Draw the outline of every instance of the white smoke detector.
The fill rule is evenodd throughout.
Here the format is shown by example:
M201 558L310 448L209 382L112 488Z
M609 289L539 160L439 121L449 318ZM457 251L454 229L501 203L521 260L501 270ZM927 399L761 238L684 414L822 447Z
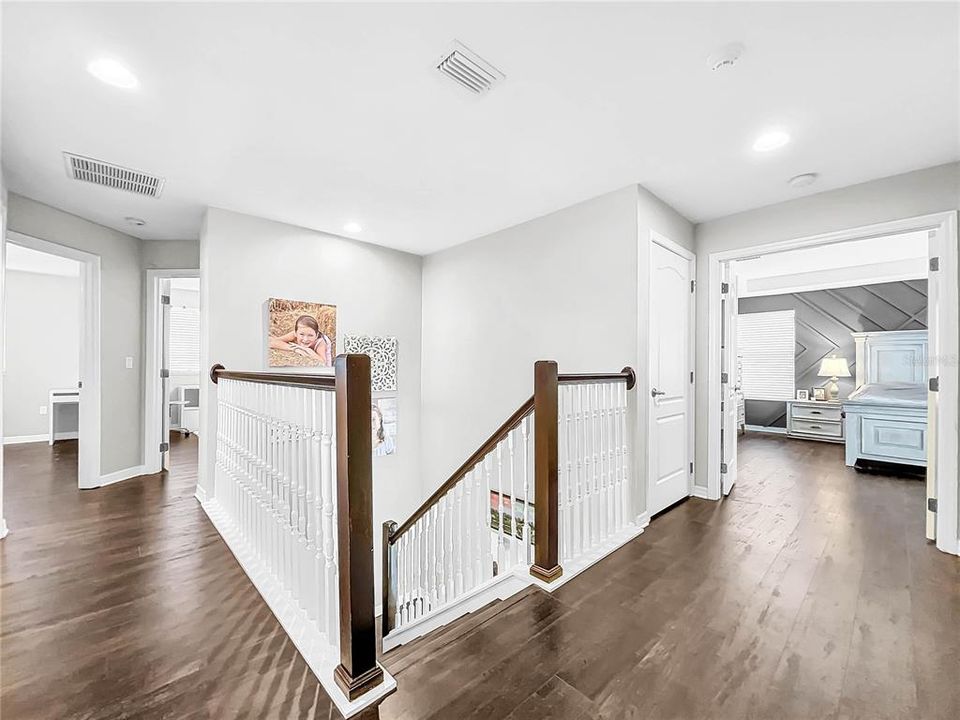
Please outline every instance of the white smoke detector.
M479 95L486 93L506 77L500 70L455 39L448 50L441 57L436 66L437 70L470 92Z
M715 72L730 69L739 61L744 51L744 46L740 43L730 43L718 49L709 55L707 59L707 65L710 70Z

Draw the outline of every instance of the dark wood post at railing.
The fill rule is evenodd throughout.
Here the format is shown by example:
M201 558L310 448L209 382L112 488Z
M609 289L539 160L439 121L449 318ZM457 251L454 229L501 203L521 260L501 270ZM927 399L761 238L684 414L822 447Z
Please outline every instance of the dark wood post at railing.
M383 672L376 660L375 603L373 561L371 391L370 357L365 355L339 355L335 360L336 380L337 483L338 517L340 628L340 663L334 671L334 680L351 701L383 681Z
M558 373L557 363L552 361L536 361L534 368L534 386L535 512L535 561L530 570L532 576L549 583L562 575L562 569L559 563L558 533L559 529L558 484Z
M385 521L382 526L382 600L381 629L382 635L388 634L393 628L393 623L396 612L396 556L393 546L390 541L398 526L395 521Z

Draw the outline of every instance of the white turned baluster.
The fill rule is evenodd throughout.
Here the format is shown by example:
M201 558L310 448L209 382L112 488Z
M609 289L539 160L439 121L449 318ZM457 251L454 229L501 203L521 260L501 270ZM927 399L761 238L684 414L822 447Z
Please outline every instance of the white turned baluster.
M453 540L456 561L453 588L454 595L458 597L464 593L464 533L465 529L464 522L463 498L464 492L464 483L462 479L453 490L455 506L455 518Z
M508 514L510 517L510 530L509 534L510 552L510 556L508 561L511 568L518 564L521 560L519 553L519 541L517 540L516 515L515 468L515 454L514 447L515 431L510 430L507 436L510 500Z
M601 518L600 522L601 534L601 540L605 541L610 533L609 502L610 497L609 492L610 471L606 449L609 441L605 400L605 385L599 382L596 386L598 421L598 431L600 456Z
M521 431L523 443L523 497L524 501L523 516L523 534L524 564L529 565L533 563L530 524L533 519L530 508L533 496L532 492L533 488L530 482L530 445L529 441L530 420L527 416L521 422Z
M475 585L475 560L476 542L474 536L476 525L473 515L475 507L473 493L474 489L473 470L466 473L462 482L463 487L462 506L462 519L463 535L462 539L463 551L463 592L471 590Z
M454 536L458 530L455 513L454 496L455 489L452 489L445 494L443 501L446 508L445 535L446 548L444 573L445 579L445 596L448 603L455 597L455 579Z
M495 452L497 492L498 494L498 508L499 518L498 537L497 554L496 558L497 564L497 574L502 574L505 567L505 547L504 532L505 522L504 513L505 515L502 469L502 444L497 444Z

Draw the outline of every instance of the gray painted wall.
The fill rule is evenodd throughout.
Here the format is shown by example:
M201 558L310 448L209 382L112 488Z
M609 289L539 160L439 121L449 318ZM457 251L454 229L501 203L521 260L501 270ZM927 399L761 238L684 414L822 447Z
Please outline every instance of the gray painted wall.
M420 504L423 494L419 452L420 424L422 258L413 255L302 228L211 207L207 212L201 235L201 368L220 362L229 369L266 370L266 347L265 304L270 297L331 303L338 307L337 334L389 335L398 338L398 403L399 426L396 455L374 458L374 528L389 519L403 521ZM201 384L200 484L203 491L212 491L216 435L215 386L206 379ZM379 567L380 542L376 542L374 567Z
M638 309L638 276L646 279L647 268L638 269L639 243L648 241L650 228L692 249L692 224L638 185L628 187L426 257L423 281L423 473L429 491L434 489L532 393L533 363L541 359L557 360L562 372L618 370L627 364L635 367L640 377L646 378L647 352L638 353L638 328L642 322L641 338L646 338L647 308ZM644 445L637 450L636 461L640 467Z
M825 386L826 380L817 376L820 360L834 353L849 360L851 374L855 376L855 345L852 332L925 329L927 325L927 279L909 281L739 299L739 313L744 314L791 309L795 311L796 329L795 379L797 389ZM773 401L746 400L746 424L771 427L786 427L786 403ZM847 397L854 389L854 378L839 378L840 398Z
M8 270L5 277L6 283L4 300L6 317L5 350L5 392L3 398L3 427L7 437L46 435L48 431L48 416L40 414L39 407L47 407L50 389L76 387L79 377L79 317L80 278ZM76 430L75 412L71 430Z

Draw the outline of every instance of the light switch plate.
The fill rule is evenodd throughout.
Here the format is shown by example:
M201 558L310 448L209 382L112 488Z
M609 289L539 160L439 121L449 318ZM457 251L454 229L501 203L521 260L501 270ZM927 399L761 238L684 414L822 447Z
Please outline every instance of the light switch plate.
M48 406L44 405L43 405L39 407L39 414L43 416L43 415L47 415L48 410Z
M131 356L127 356L125 359L125 365L126 369L132 369L134 365L134 358Z

